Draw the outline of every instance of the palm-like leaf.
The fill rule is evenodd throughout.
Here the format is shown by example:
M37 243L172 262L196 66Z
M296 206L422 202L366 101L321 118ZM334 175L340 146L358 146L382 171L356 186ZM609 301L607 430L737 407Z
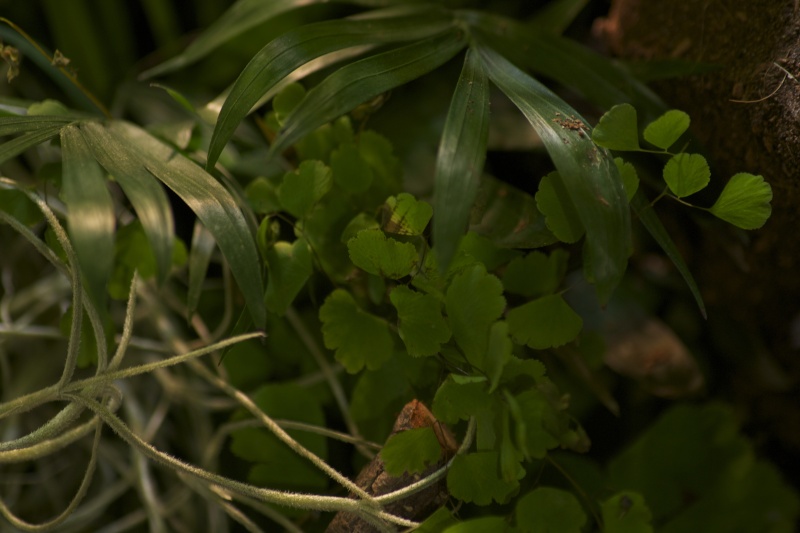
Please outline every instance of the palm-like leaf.
M465 46L465 34L453 27L450 31L392 50L360 60L339 69L310 91L299 105L287 118L285 124L271 148L272 153L280 152L318 127L350 111L363 102L430 72L450 59Z
M159 181L168 186L185 201L215 238L243 292L254 322L262 326L266 320L260 262L251 230L235 199L220 183L197 165L137 127L124 122L112 121L105 124L91 120L78 121L74 118L55 116L33 117L0 117L0 135L23 133L0 146L0 159L12 157L46 140L61 134L64 163L64 200L67 206L69 230L77 252L80 267L95 299L103 299L103 288L109 277L113 252L113 204L104 183L102 167L120 186L135 210L155 255L159 279L165 279L171 266L174 226L169 201Z
M142 78L148 78L165 74L184 67L198 61L223 44L248 30L266 22L271 19L281 14L297 8L319 3L326 3L331 0L239 0L213 25L209 28L180 55L153 68L143 73ZM409 2L395 0L333 0L368 7L382 7Z
M269 43L256 54L241 73L222 107L209 148L207 168L212 168L237 125L249 112L259 99L291 72L314 59L337 50L364 45L415 40L444 31L452 25L452 18L445 15L443 10L422 8L399 14L395 9L372 12L366 17L328 21L309 25L290 31Z

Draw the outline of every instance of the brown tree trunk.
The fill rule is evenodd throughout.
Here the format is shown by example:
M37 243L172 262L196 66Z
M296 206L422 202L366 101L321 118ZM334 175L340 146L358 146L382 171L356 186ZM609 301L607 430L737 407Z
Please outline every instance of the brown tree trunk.
M595 30L612 53L627 59L655 60L678 59L718 65L718 70L659 82L653 87L674 107L690 113L693 133L704 145L714 165L714 179L722 184L737 171L762 174L774 191L772 219L759 231L721 236L718 228L691 236L690 265L703 292L711 316L728 316L739 331L748 331L752 338L760 339L777 362L777 371L743 374L741 366L733 382L742 404L763 427L779 437L785 451L800 452L800 400L796 392L800 374L800 198L800 0L613 0L609 16L596 22ZM754 371L761 359L755 351L747 355Z

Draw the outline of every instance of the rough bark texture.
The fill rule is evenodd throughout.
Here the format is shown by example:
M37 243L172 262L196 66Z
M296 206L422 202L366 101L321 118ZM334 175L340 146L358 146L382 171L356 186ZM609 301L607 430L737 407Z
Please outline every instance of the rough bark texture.
M420 474L405 474L399 477L393 477L384 471L384 465L379 454L362 470L354 482L372 496L387 494L407 486L432 473L443 466L457 451L458 446L450 430L436 419L426 406L417 400L413 400L406 405L398 416L392 431L392 435L405 430L424 427L432 427L436 433L442 448L442 455L439 462L430 466ZM384 510L394 515L413 520L423 520L446 502L448 495L445 478L435 484L402 500L385 506ZM380 531L375 527L352 514L341 512L334 517L325 533L371 533Z
M740 376L740 382L750 381L742 403L750 402L750 414L771 426L769 431L778 435L784 446L796 454L800 449L800 400L795 392L800 381L800 343L797 331L792 335L792 320L797 324L800 301L800 51L800 0L613 0L609 16L596 22L595 31L612 53L628 59L681 59L719 65L719 70L657 83L654 87L674 107L687 111L692 116L692 131L704 145L714 165L714 179L722 182L739 171L763 175L774 189L773 216L761 230L749 233L744 241L733 232L725 239L717 229L688 236L690 265L699 282L711 314L728 315L740 330L748 330L763 342L782 367L769 385L753 386L756 376Z

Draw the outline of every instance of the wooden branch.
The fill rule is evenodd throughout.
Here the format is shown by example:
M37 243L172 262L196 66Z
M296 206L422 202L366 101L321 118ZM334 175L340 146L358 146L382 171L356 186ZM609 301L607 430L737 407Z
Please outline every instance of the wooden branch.
M379 454L361 470L355 481L357 485L373 496L378 496L390 493L416 482L440 468L456 453L458 446L454 437L448 428L436 419L425 405L416 399L406 404L398 416L392 430L391 436L405 430L426 427L431 427L437 435L442 451L439 461L431 465L420 474L404 474L398 477L394 477L385 472L383 460ZM385 506L385 511L410 520L423 520L445 503L448 497L446 479L444 478L436 483L403 499ZM372 533L380 530L353 514L341 512L334 517L325 533Z

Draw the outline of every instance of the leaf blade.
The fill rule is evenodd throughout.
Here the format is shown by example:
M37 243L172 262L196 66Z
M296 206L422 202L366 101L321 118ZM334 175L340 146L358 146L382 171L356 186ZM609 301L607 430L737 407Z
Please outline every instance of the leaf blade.
M757 229L763 226L771 214L772 209L770 204L773 194L770 185L759 175L754 175L746 173L738 173L731 178L714 204L709 210L715 216L740 228L748 230Z
M646 127L643 133L644 139L648 142L664 150L666 150L676 142L688 129L690 125L690 116L681 110L669 110Z
M280 152L318 127L350 111L360 104L383 93L431 71L452 58L464 45L464 35L454 28L450 31L392 50L371 56L343 67L329 76L309 92L306 97L288 118L270 150L271 155Z
M117 182L134 207L155 256L157 276L160 281L165 281L171 265L173 245L174 225L171 209L165 192L151 174L146 170L139 154L102 124L94 122L83 122L80 129L95 158Z
M113 123L110 129L133 146L137 146L148 155L145 169L172 190L189 206L212 234L231 268L233 275L242 291L249 310L257 327L263 327L266 321L266 312L263 299L264 289L260 270L261 260L250 228L235 199L220 183L192 161L174 151L142 130L126 123Z
M36 146L58 135L62 128L63 124L54 125L28 132L0 145L0 164L1 164L19 155L29 148Z
M631 206L636 213L640 221L670 259L686 282L698 306L703 317L708 318L701 293L691 273L677 248L642 191L640 190L632 197Z
M284 78L296 69L323 55L348 48L385 43L413 40L443 31L452 22L438 10L429 9L421 13L414 12L404 15L379 17L380 13L373 13L366 19L347 19L327 21L308 25L292 30L271 41L254 56L239 75L223 105L213 132L208 153L207 168L212 168L236 127L258 101Z
M485 160L488 136L489 112L489 87L488 80L479 56L474 50L468 50L460 77L452 98L440 143L436 164L434 192L434 210L437 215L434 220L433 233L433 242L440 270L445 272L467 227L471 210L476 198Z
M81 270L87 282L89 292L99 309L104 308L106 285L111 274L114 251L114 233L115 221L113 201L106 185L106 178L100 166L96 161L78 126L71 125L61 129L61 142L63 165L63 198L68 209L67 216L68 229Z
M579 118L570 120L565 118L577 116L573 109L538 82L520 70L486 45L479 48L490 79L508 96L523 113L542 139L555 165L563 179L587 233L587 242L592 258L592 268L599 300L605 304L624 273L630 248L630 218L627 200L617 168L608 152L598 150L584 132L588 127Z

